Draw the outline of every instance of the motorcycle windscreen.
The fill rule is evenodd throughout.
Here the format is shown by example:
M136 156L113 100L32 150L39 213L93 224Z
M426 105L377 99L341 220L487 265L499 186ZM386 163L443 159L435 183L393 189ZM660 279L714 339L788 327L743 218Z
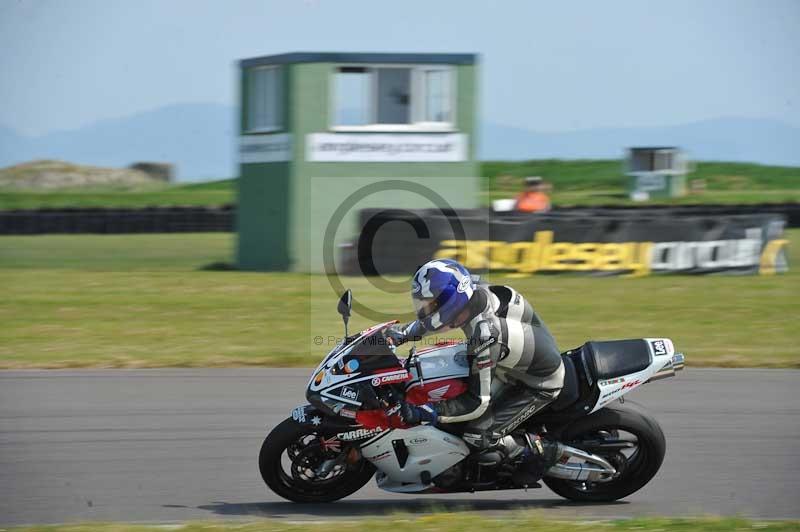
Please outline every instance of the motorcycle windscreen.
M391 350L381 332L377 331L342 349L321 366L312 379L306 392L306 397L310 403L330 413L338 414L343 411L348 413L363 406L367 408L377 408L377 400L371 385L372 375L402 369L402 363Z
M382 372L391 370L402 369L403 364L389 347L386 340L382 334L373 334L360 341L346 357L357 360L361 371L367 373L371 373Z

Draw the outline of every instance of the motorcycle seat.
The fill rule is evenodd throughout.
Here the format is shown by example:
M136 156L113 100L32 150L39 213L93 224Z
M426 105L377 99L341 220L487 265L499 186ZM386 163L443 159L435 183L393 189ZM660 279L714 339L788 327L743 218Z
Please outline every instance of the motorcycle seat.
M564 384L556 400L551 404L550 408L554 411L561 411L572 405L580 399L580 386L577 371L571 357L567 356L562 357L565 371Z
M587 342L583 347L588 358L594 367L595 377L600 380L614 378L638 372L647 368L652 362L652 357L647 342L642 339L634 339L630 340L606 341L595 341Z

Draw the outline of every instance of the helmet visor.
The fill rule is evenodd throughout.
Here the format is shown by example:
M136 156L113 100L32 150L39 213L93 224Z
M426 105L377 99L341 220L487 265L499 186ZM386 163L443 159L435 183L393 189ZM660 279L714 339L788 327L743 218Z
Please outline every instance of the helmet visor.
M430 316L438 310L441 304L437 299L420 299L414 298L413 301L417 317L419 320L423 320Z

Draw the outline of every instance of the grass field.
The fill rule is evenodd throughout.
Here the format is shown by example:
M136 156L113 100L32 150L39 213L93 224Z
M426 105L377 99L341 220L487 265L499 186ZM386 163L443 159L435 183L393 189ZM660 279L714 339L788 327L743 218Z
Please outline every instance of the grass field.
M539 175L554 184L553 203L557 205L597 205L632 204L625 195L621 161L614 160L535 160L518 162L487 161L481 164L484 193L483 200L486 205L492 199L511 197L518 193L524 176ZM126 188L86 189L72 189L48 191L0 190L0 210L37 208L80 207L121 207L222 205L235 203L235 180L228 179L214 182ZM727 203L774 203L800 200L800 167L781 167L742 163L698 162L689 178L705 180L706 192L672 200L658 200L658 204Z
M736 518L641 518L628 520L583 522L546 520L536 514L526 513L503 519L487 519L474 514L439 513L422 516L397 515L379 520L335 521L335 530L342 532L352 532L387 528L395 532L465 532L475 530L490 532L526 532L537 531L550 532L593 531L623 532L639 530L669 532L690 532L694 531L725 532L756 530L771 532L795 531L800 530L800 524L796 521L765 521L759 522ZM311 529L322 530L330 525L316 522L310 525L276 520L262 520L250 523L225 523L213 522L189 523L182 525L169 525L168 529L184 532L301 532ZM8 529L16 532L157 532L167 528L163 525L129 524L87 524L81 525L32 526Z
M552 200L555 205L605 205L632 204L625 194L622 176L622 162L614 160L580 160L572 161L550 160L534 160L518 162L489 161L482 163L483 188L488 200L509 197L519 190L522 176L537 175L554 184ZM686 204L709 203L729 204L748 203L770 203L800 201L800 168L771 166L746 163L698 162L688 177L689 180L702 180L706 186L705 192L688 195L682 198L653 200L654 204Z
M100 236L94 235L0 237L0 368L49 367L127 367L261 365L291 366L316 364L327 349L315 344L314 337L341 334L342 327L335 309L336 297L324 276L283 273L252 273L202 270L209 263L231 261L233 236L219 234L196 234ZM528 297L549 325L563 350L588 340L656 336L669 336L687 356L689 365L800 367L796 323L797 297L800 292L800 230L790 231L793 271L779 276L656 276L640 278L557 276L536 276L512 279L497 277L493 281L511 284ZM354 290L357 300L372 308L407 316L410 306L407 293L390 295L361 278L344 278L344 283ZM354 316L350 330L368 327L375 320Z

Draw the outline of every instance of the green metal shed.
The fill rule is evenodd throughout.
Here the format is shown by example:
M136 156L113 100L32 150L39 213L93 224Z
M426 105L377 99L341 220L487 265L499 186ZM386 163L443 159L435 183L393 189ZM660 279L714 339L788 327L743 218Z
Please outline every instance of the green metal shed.
M241 60L239 161L240 165L237 218L238 241L237 264L243 270L325 271L322 246L335 246L355 235L358 209L368 207L421 208L441 205L431 198L437 195L453 208L478 207L480 186L476 154L476 55L470 54L318 53L292 53Z

